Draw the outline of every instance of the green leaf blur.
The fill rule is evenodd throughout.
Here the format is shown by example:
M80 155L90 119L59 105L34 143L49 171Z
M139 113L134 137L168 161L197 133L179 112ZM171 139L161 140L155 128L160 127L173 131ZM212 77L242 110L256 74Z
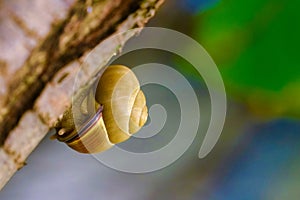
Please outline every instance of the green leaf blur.
M299 11L300 1L296 0L281 1L277 0L254 0L250 1L228 0L223 0L218 5L204 13L199 14L196 18L197 27L195 33L198 40L206 49L218 65L223 77L229 95L241 100L247 104L251 109L258 114L266 116L300 116L300 71L299 52L300 40Z

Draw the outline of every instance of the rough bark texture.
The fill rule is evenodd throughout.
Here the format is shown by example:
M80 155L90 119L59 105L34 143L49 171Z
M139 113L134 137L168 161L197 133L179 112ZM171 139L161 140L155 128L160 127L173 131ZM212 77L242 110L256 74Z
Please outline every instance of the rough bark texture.
M23 166L27 157L66 109L70 107L75 76L87 54L97 45L110 36L118 32L137 27L142 27L150 19L164 0L110 0L94 1L90 0L82 1L67 0L45 1L34 0L34 1L9 0L0 2L0 43L2 51L0 55L0 190L14 173ZM101 65L105 65L109 60L133 34L119 36L118 41L107 43L103 49L98 50L99 55L102 59ZM95 68L88 62L84 67L85 72L78 86L82 86L90 80L95 72Z

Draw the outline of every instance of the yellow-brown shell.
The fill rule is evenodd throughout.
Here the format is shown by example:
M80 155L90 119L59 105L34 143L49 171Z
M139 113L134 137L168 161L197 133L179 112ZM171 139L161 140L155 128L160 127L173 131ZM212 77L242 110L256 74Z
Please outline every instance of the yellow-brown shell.
M103 117L110 140L113 143L118 143L123 141L129 138L131 134L137 132L144 124L147 118L147 110L145 97L143 93L140 89L139 83L135 75L131 70L124 66L120 65L113 65L108 68L103 74L99 82L96 93L96 101L104 106L103 113Z
M102 75L99 81L96 92L95 99L97 104L102 105L98 109L96 114L89 119L77 133L75 129L68 137L64 133L56 135L57 139L64 142L69 146L75 150L82 153L95 153L103 151L113 146L114 144L122 142L126 140L133 134L140 130L140 129L146 122L148 114L144 93L140 89L140 85L134 73L127 67L120 65L112 65L107 68ZM68 138L66 141L64 138Z

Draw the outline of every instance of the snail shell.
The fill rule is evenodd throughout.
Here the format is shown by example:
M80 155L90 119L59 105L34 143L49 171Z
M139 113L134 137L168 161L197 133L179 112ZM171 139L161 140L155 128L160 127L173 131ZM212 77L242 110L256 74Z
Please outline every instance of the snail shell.
M65 116L56 128L57 132L55 136L59 141L64 142L73 149L82 153L97 153L105 150L111 147L115 144L125 141L133 134L140 130L147 120L148 113L144 94L140 89L139 83L134 73L127 67L120 65L112 65L107 68L102 75L98 83L95 96L96 114L88 118L81 126L79 131L77 132L69 113L64 115Z

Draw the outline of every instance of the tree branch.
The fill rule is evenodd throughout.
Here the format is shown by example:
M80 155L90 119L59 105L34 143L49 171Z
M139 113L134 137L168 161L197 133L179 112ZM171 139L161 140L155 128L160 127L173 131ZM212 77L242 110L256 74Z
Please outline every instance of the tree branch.
M43 39L37 38L38 44L32 50L24 64L16 71L11 80L6 82L7 88L6 96L0 102L0 141L1 146L0 151L0 188L2 188L14 173L23 166L27 157L38 144L62 113L70 106L75 76L80 66L81 62L94 47L110 36L120 31L143 26L153 15L158 8L162 4L163 0L117 0L88 1L79 1L70 6L69 12L64 19L57 22L51 29L48 35ZM101 64L104 66L109 60L132 35L124 35L116 42L106 44L107 48L100 50L99 54L103 61ZM81 87L91 79L95 69L87 65L85 77L80 81ZM37 37L36 34L29 30L20 21L18 25L26 29L27 37ZM12 18L16 15L10 15ZM19 22L15 18L14 21Z

